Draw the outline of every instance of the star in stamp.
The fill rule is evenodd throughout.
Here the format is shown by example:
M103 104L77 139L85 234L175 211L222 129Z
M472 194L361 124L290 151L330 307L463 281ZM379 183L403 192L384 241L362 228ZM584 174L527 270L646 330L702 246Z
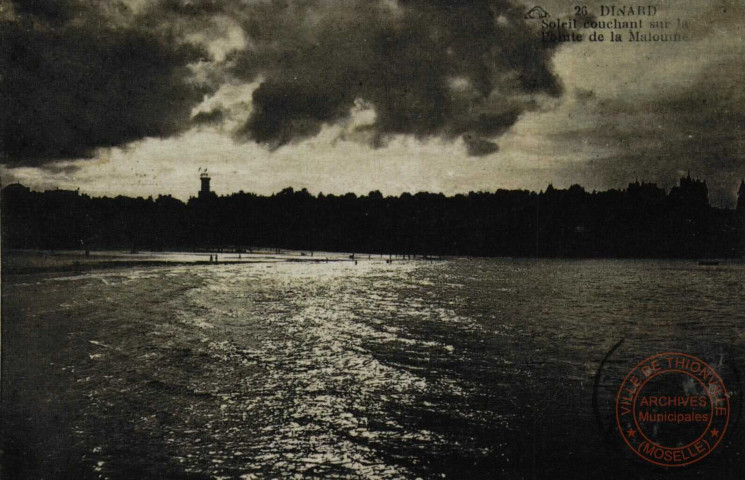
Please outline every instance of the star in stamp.
M665 467L682 467L700 461L712 452L720 443L726 431L730 416L730 406L729 395L719 374L709 365L697 357L682 353L671 352L658 354L645 359L634 367L625 378L617 394L615 412L618 429L624 441L634 453L646 461Z

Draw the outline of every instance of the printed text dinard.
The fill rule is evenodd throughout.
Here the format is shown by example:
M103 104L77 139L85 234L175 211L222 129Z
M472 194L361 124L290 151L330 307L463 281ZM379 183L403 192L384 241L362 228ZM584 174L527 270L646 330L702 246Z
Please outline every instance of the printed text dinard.
M570 42L584 42L639 43L681 42L690 40L687 20L676 16L667 16L667 12L662 12L654 6L614 5L601 5L596 11L585 6L574 6L572 12L563 17L558 15L554 18L548 17L541 20L541 40L545 43Z

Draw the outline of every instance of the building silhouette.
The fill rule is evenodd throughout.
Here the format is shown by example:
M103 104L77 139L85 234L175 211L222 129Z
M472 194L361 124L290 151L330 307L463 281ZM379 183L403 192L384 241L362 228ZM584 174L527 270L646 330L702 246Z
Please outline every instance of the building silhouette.
M745 257L745 180L740 184L736 209L711 207L706 182L686 176L667 194L664 188L643 181L630 183L627 188L588 192L578 184L563 190L550 186L542 193L523 190L502 190L446 196L440 193L404 193L399 196L384 196L377 191L364 195L312 195L306 190L285 189L268 197L242 191L219 197L210 189L210 175L200 170L200 191L185 203L167 195L153 197L93 197L73 191L36 192L16 183L2 189L2 248L80 248L197 249L269 247L301 250L432 255L659 258L718 258Z
M705 180L701 180L692 178L689 171L686 177L681 178L678 186L672 188L669 195L671 199L686 207L692 208L708 206L708 187Z
M201 173L200 177L201 183L201 188L197 197L201 200L205 200L209 199L212 195L210 188L210 184L211 178L206 171Z

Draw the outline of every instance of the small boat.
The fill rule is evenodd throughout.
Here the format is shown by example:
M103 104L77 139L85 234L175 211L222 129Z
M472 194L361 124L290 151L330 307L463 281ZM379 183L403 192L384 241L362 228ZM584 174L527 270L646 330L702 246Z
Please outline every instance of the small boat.
M699 260L698 263L698 265L705 266L715 266L719 265L720 262L717 260Z

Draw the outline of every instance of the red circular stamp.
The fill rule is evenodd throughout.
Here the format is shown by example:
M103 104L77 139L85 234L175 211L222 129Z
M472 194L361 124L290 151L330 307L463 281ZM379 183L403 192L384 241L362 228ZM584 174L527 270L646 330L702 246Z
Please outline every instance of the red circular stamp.
M615 411L618 428L625 442L638 456L651 463L668 467L682 467L701 460L711 453L720 443L724 435L729 421L730 411L729 397L722 379L714 369L699 358L686 354L673 352L658 354L645 359L634 367L625 378L617 394Z

